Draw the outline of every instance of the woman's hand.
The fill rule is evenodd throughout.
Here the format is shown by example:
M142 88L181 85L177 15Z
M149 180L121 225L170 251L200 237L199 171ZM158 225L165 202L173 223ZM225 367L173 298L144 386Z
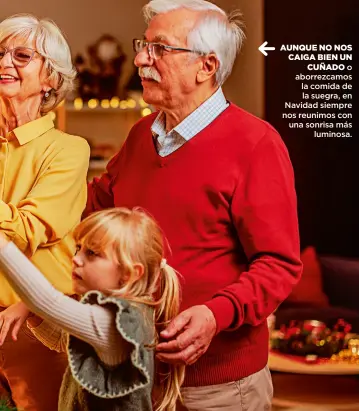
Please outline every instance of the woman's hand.
M18 333L21 327L24 323L30 314L30 312L27 307L23 302L19 302L10 306L0 313L0 346L2 346L4 342L9 331L11 330L11 335L13 340L16 341Z

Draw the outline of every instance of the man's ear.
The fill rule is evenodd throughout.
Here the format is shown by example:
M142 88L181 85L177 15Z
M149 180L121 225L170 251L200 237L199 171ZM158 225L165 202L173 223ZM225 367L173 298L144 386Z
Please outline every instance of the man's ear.
M215 54L211 53L203 57L201 57L202 62L201 67L197 74L197 80L200 84L214 77L219 67L219 62Z

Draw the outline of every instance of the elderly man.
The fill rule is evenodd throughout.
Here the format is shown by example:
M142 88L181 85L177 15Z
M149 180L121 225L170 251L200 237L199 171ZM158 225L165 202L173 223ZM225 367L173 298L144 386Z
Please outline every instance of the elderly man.
M144 39L134 40L135 62L142 80L144 100L158 108L158 112L144 118L134 126L120 152L110 161L106 173L90 185L87 213L113 206L144 207L157 219L165 232L172 250L168 262L181 273L183 280L182 311L161 335L163 341L158 345L157 359L166 362L183 362L188 365L183 390L184 408L190 410L262 411L270 408L272 392L271 378L267 367L268 349L268 331L266 319L285 298L300 278L301 268L293 172L286 148L277 132L268 124L225 100L221 86L230 73L243 36L238 19L230 16L213 4L202 0L153 0L145 6L144 12L148 25Z

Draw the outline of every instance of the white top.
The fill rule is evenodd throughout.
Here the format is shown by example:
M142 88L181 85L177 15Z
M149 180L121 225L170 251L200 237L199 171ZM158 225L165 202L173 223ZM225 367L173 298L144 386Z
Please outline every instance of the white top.
M128 352L125 348L127 344L117 330L115 320L115 313L112 309L97 305L83 304L63 294L54 288L42 274L12 242L0 249L0 268L18 295L31 311L46 320L38 327L31 329L36 337L51 349L63 351L67 344L67 332L93 346L98 356L107 365L117 365L125 360Z

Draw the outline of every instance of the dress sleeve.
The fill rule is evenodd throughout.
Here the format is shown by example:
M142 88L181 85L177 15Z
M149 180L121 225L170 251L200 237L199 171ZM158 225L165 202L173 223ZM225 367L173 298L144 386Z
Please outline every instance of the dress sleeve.
M82 302L91 305L110 306L116 313L115 318L117 331L128 344L129 354L124 361L114 366L109 366L100 361L92 347L85 342L73 336L69 337L68 355L71 372L76 381L85 389L98 397L105 398L116 398L126 396L144 388L152 386L154 365L153 338L153 322L151 318L151 309L144 306L135 306L124 299L103 296L98 290L87 293Z

